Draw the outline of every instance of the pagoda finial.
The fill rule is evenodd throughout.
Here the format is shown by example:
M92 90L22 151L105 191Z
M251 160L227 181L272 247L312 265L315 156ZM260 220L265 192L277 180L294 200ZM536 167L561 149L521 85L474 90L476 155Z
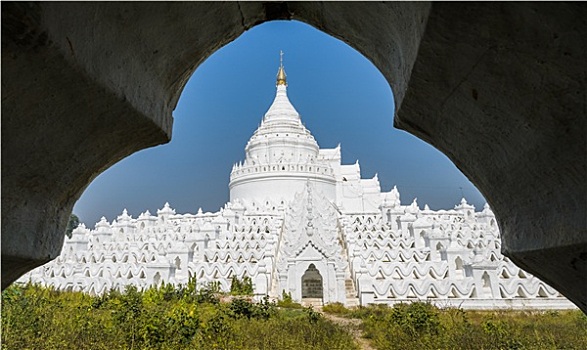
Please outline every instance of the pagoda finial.
M280 67L283 67L283 52L284 51L280 50Z
M280 66L277 75L277 80L276 85L282 85L287 86L285 68L284 70L283 63L283 51L280 50Z

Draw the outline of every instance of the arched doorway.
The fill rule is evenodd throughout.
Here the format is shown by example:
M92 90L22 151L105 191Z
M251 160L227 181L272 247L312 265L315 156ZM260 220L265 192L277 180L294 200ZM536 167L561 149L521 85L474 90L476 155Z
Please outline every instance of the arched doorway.
M455 259L455 272L456 278L463 278L464 276L464 270L462 258L458 257Z
M161 283L161 276L159 272L156 272L155 276L154 274L153 282L155 287L159 287Z
M302 284L302 299L306 298L311 299L323 299L323 279L320 273L314 264L310 264L308 268L303 275L301 280Z
M490 277L487 272L484 272L482 276L483 286L483 297L488 298L492 298L493 296L493 290L492 292Z

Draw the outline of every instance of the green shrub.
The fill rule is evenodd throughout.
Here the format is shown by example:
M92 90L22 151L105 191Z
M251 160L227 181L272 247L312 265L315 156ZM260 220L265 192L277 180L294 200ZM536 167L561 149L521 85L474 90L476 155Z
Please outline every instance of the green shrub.
M268 295L266 295L262 300L262 301L256 304L255 314L256 318L261 319L267 320L272 317L276 315L277 311L275 302L271 302Z
M412 336L418 336L424 333L433 334L437 334L439 328L438 313L438 309L430 303L414 302L413 303L407 304L402 303L394 305L390 312L390 321L401 328L406 333Z
M250 277L244 276L242 280L239 279L235 276L233 276L231 281L230 294L233 295L247 295L252 296L254 291L252 281Z
M237 317L245 317L249 319L255 315L255 307L252 303L247 300L239 298L236 298L231 301L229 305L230 311Z
M201 288L194 299L195 302L200 304L207 303L214 304L218 304L219 300L218 296L220 293L220 287L219 283L208 283L205 287Z
M113 307L112 313L114 324L117 327L124 333L126 343L129 348L134 348L137 343L140 343L139 330L141 326L143 308L142 293L138 291L136 287L131 285L126 287L124 292L117 298L109 300Z
M306 308L305 307L304 311L310 323L313 324L317 323L321 318L322 317L320 313L315 311L312 306L310 306Z
M290 293L283 290L282 293L282 297L281 299L277 301L277 306L282 308L297 309L303 309L303 307L300 303L294 302Z
M351 310L347 309L343 304L339 302L334 302L336 303L330 303L324 306L323 306L322 310L327 313L339 315L349 315L351 314Z

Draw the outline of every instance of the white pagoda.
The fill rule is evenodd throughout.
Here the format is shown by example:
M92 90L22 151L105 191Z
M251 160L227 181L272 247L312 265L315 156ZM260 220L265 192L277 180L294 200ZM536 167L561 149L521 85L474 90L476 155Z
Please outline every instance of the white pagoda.
M382 194L378 178L362 179L359 164L341 165L341 146L331 149L320 149L315 139L302 123L299 114L288 99L285 69L281 63L277 76L275 99L247 144L245 160L233 167L230 177L230 201L216 213L178 214L166 203L156 216L146 212L133 219L125 210L111 224L104 218L91 230L81 225L65 240L62 253L57 259L24 275L19 281L32 281L62 289L98 294L130 284L145 287L164 282L184 284L193 276L200 285L217 280L223 290L229 290L232 276L252 278L256 297L280 297L283 291L290 293L295 301L327 303L339 302L348 306L426 300L442 306L460 306L466 308L572 308L576 307L548 285L518 267L500 253L500 234L494 215L488 206L479 212L464 199L451 210L432 211L426 206L422 211L415 200L409 205L402 205L397 187Z

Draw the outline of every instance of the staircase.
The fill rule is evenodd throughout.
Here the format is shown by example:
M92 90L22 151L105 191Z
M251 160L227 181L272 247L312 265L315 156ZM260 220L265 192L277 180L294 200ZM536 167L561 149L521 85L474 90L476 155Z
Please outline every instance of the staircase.
M349 278L348 277L345 281L346 302L345 305L347 308L350 307L354 307L359 306L359 300L357 296L357 292L355 288L353 280Z
M302 306L307 307L311 306L314 308L321 308L323 305L323 299L321 298L302 298L301 302Z

